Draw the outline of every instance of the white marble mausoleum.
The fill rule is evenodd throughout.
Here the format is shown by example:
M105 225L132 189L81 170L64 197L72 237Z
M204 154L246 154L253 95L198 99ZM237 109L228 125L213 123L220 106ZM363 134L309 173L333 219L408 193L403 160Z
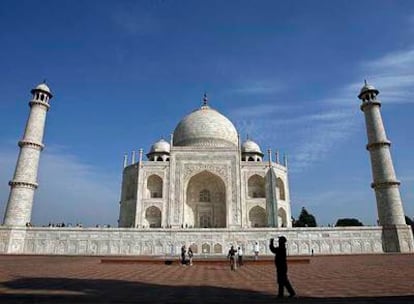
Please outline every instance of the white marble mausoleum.
M263 161L263 153L258 144L249 139L241 143L237 130L230 120L207 104L207 98L205 95L203 105L186 116L178 124L169 143L163 139L154 143L146 155L148 160L143 160L143 151L140 149L138 161L133 158L129 166L126 158L123 176L119 223L119 227L154 228L228 228L233 229L267 227L291 227L291 212L289 195L288 170L286 163L280 164L276 153L276 162L272 161L270 152L268 161Z

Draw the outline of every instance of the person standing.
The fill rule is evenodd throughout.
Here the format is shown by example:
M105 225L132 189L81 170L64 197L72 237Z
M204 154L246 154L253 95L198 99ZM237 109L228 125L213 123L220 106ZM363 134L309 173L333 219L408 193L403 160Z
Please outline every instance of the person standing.
M243 251L241 247L239 245L237 250L238 260L238 265L239 267L243 265Z
M186 265L185 258L186 252L186 248L184 244L181 248L181 263L184 267Z
M279 286L278 291L278 297L284 297L284 287L286 287L290 297L295 297L296 294L288 279L287 272L288 271L286 255L286 244L287 240L284 236L280 236L278 240L280 246L276 247L274 245L274 239L271 237L270 242L269 248L271 252L275 254L275 263L277 274L277 281Z
M255 261L259 260L258 259L259 251L260 248L258 242L255 242L254 249L255 258L254 256Z
M188 252L189 261L189 265L192 266L193 264L192 262L193 258L193 252L191 248L192 247L189 247Z
M232 245L228 253L227 258L229 258L230 262L230 267L232 271L236 271L236 263L235 256L237 251L234 249L233 245Z

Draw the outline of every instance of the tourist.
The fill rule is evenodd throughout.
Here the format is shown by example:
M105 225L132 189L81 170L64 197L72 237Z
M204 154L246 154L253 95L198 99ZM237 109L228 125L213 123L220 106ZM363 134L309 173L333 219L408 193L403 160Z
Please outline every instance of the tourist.
M232 245L228 253L227 258L229 258L230 262L230 267L232 271L236 271L236 264L235 255L237 251L234 249L233 245Z
M255 256L254 259L257 260L258 260L259 250L260 248L258 242L255 242L254 248L254 252Z
M193 258L193 252L191 248L192 247L189 247L188 252L189 261L189 265L192 266L193 264L192 262Z
M181 263L184 267L186 264L185 258L186 252L186 248L184 244L181 248Z
M237 251L238 261L238 265L239 267L243 265L243 251L241 247L239 245Z
M290 297L295 297L296 294L290 283L288 279L287 273L288 269L287 267L286 250L286 244L287 240L284 236L280 236L278 240L279 244L279 247L274 247L274 239L272 238L270 239L270 243L269 247L271 252L275 254L275 263L277 274L277 281L279 286L278 291L278 297L284 297L284 287L286 287Z

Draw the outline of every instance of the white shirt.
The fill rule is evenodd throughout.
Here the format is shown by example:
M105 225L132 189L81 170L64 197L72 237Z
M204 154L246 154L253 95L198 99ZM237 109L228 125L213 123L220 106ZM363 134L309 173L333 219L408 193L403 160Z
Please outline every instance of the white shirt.
M259 252L259 244L255 244L254 250L255 252Z

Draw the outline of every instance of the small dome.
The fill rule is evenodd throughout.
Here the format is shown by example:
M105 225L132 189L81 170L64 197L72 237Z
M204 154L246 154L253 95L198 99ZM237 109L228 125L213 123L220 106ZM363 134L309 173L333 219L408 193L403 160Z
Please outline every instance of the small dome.
M259 145L253 141L249 139L248 139L242 144L241 151L242 149L242 153L256 153L263 154L261 150Z
M160 140L152 145L150 151L150 153L158 153L156 152L165 153L170 153L170 144L166 141L163 139Z
M33 94L33 92L38 90L47 93L51 96L52 96L52 94L50 88L44 83L42 83L38 85L37 84L36 88L31 91Z
M237 147L238 143L238 135L236 129L231 121L222 114L206 105L203 105L201 108L194 111L182 119L178 124L174 131L173 140L174 146L201 146L224 147Z
M365 82L364 86L362 87L358 96L358 98L362 98L360 97L365 93L369 91L374 91L378 96L379 92L374 86L370 85Z

